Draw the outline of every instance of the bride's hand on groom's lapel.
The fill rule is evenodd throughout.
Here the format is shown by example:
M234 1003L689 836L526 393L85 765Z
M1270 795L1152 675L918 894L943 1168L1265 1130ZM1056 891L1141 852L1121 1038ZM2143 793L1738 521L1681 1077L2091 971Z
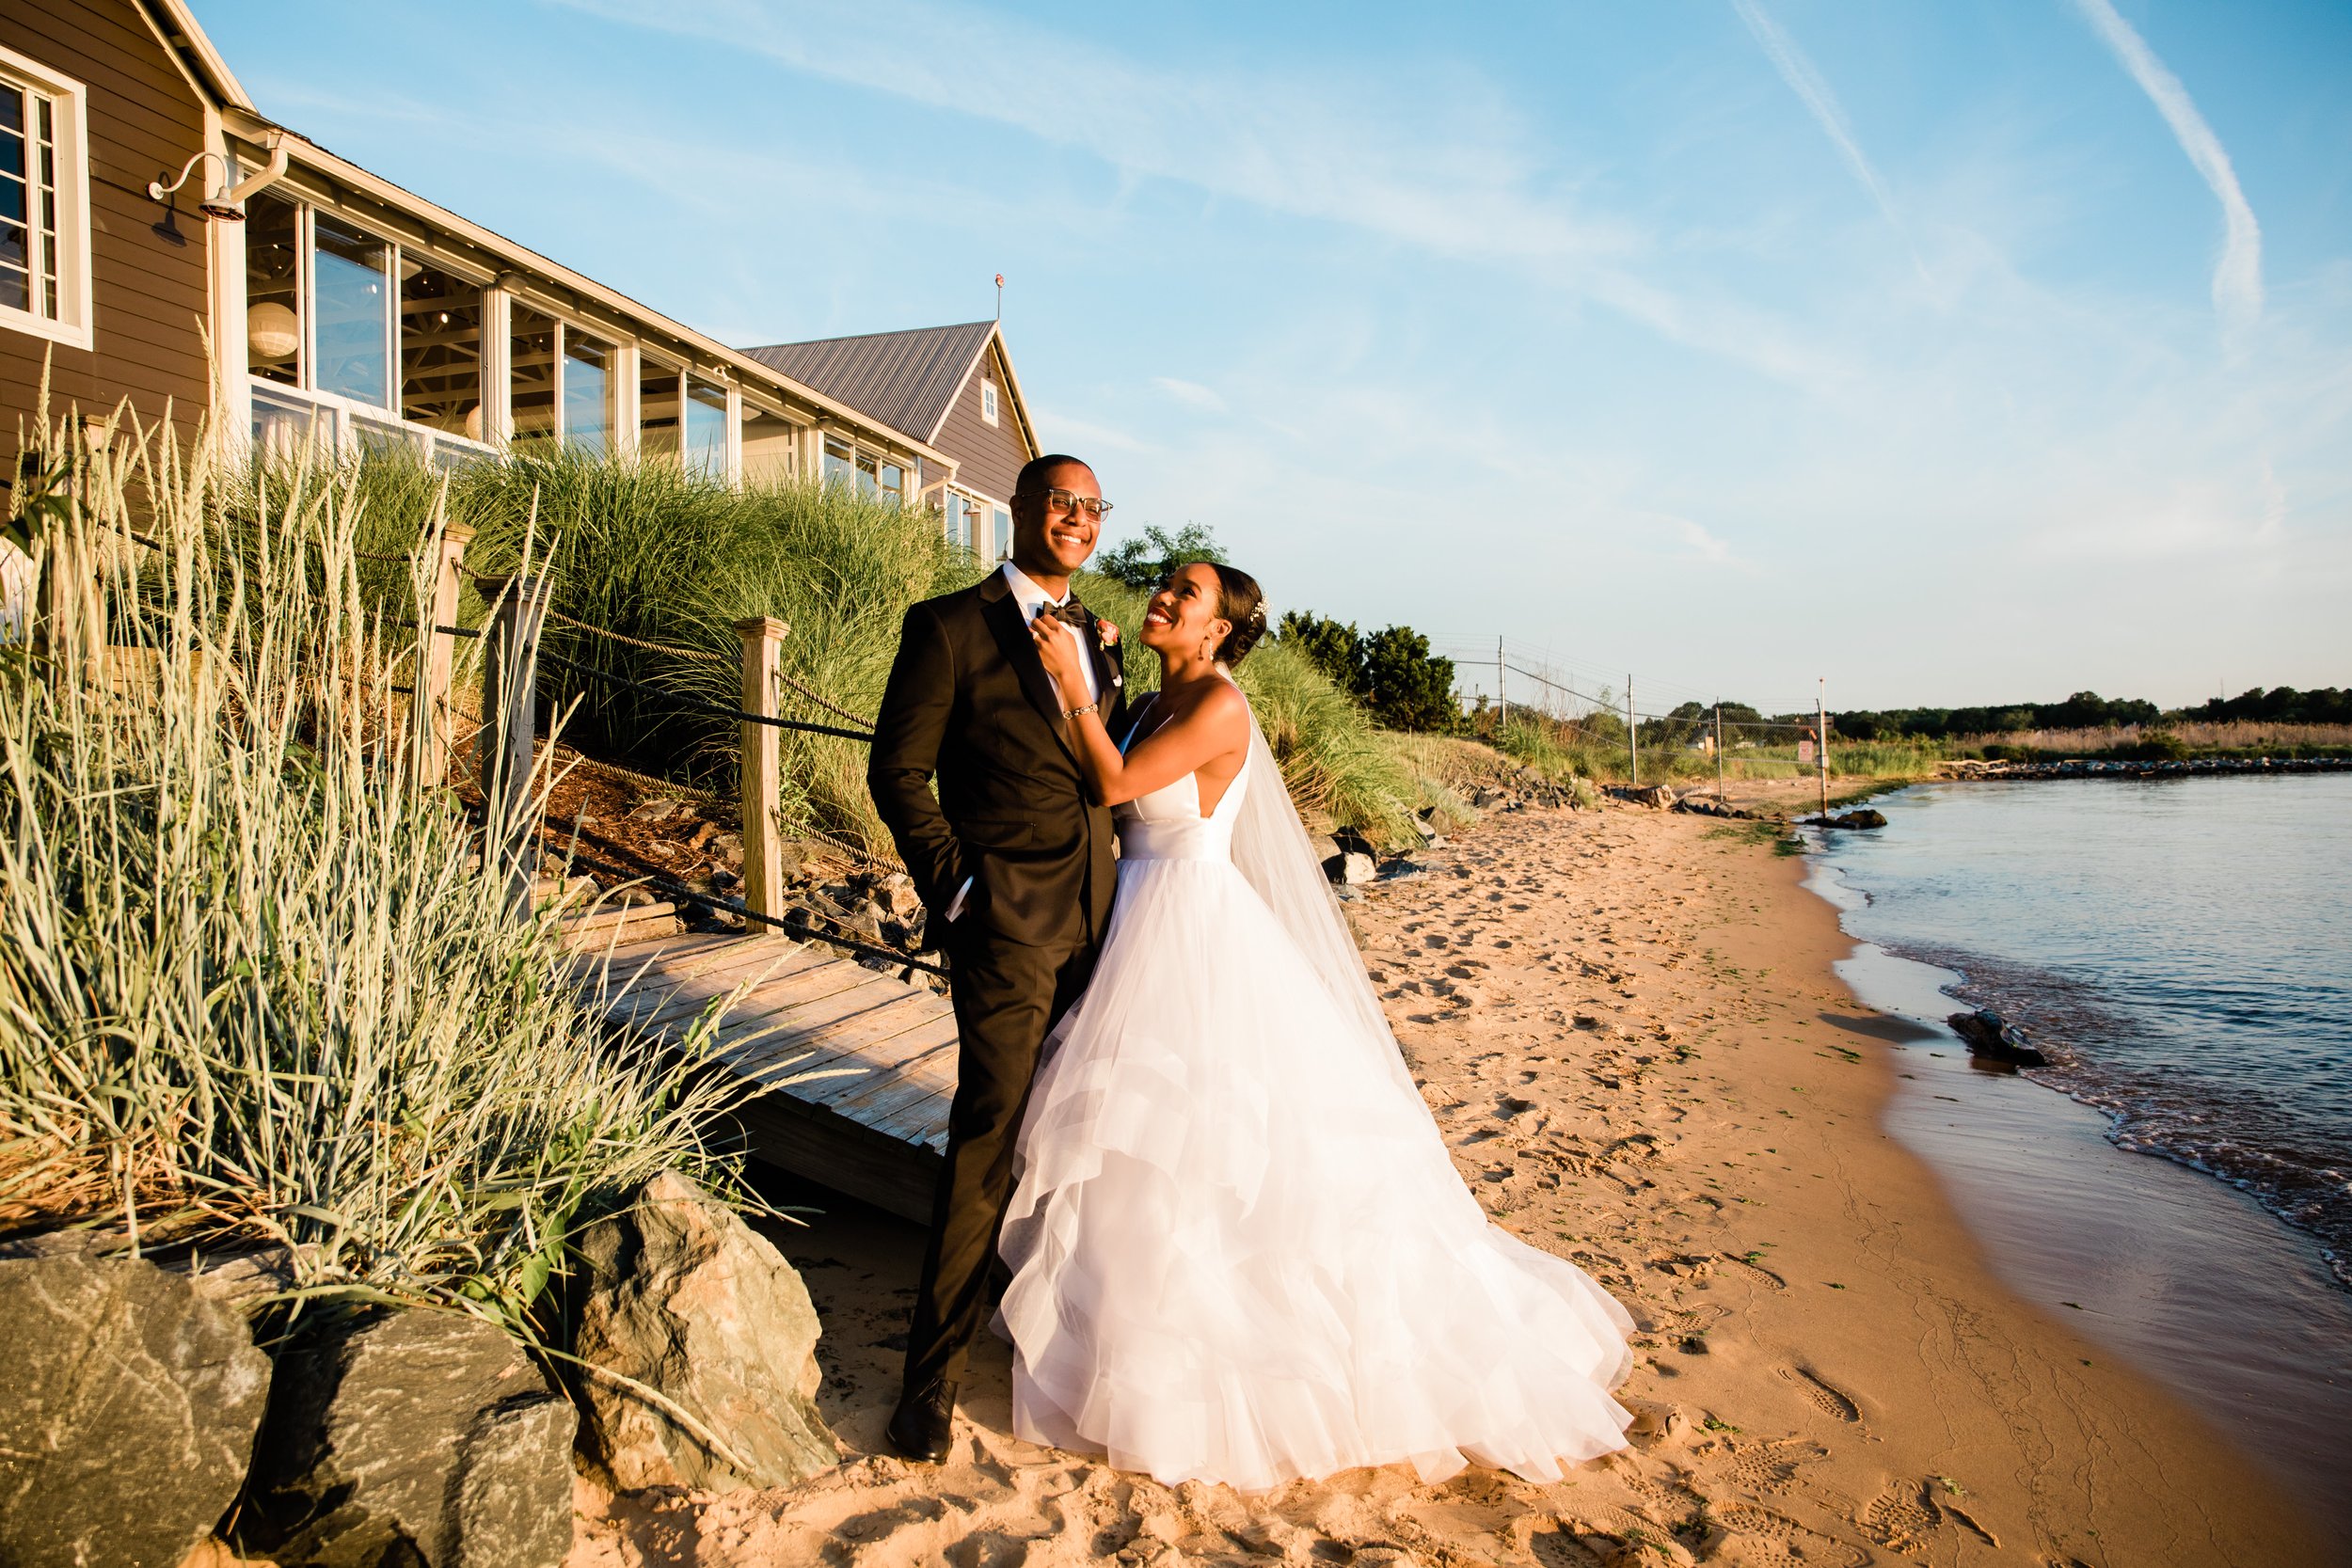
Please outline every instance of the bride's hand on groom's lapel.
M1073 692L1082 698L1086 689L1082 650L1077 628L1051 615L1040 615L1029 626L1031 636L1044 668L1069 701Z

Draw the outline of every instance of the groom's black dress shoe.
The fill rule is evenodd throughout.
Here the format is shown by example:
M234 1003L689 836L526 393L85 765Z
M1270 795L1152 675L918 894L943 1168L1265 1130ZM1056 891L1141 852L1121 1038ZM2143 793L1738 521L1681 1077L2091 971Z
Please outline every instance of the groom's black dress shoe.
M933 1463L944 1461L949 1452L957 1385L936 1378L920 1388L905 1392L886 1426L886 1439L898 1453L909 1459Z

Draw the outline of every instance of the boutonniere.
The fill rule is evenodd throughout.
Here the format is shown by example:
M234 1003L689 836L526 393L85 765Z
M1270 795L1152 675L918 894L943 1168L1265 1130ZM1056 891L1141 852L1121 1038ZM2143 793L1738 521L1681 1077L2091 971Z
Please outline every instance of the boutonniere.
M1106 655L1115 651L1119 645L1120 634L1117 624L1097 616L1094 622L1100 646ZM1111 684L1114 689L1123 688L1123 679L1116 662L1108 666Z

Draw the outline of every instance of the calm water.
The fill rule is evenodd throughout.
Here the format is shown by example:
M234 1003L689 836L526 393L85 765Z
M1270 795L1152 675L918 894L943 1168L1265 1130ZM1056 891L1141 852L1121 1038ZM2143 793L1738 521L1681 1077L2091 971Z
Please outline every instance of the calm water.
M1899 1090L1886 1122L1939 1171L1993 1263L2020 1293L2170 1385L2274 1469L2348 1543L2352 1526L2352 776L1919 785L1876 802L1890 820L1881 832L1831 834L1813 880L1863 944L1840 971L1866 1003L1916 1022L1896 1045ZM1990 1005L2028 1028L2054 1066L2026 1078L1976 1066L1941 1021L1961 1005Z
M2113 1138L2125 1148L2166 1155L2232 1182L2323 1241L2340 1277L2352 1286L2352 775L1923 785L1881 803L1891 823L1883 833L1839 835L1826 853L1831 867L1869 900L1845 919L1850 933L1962 973L1961 993L2027 1025L2056 1065L2036 1075L2114 1115Z

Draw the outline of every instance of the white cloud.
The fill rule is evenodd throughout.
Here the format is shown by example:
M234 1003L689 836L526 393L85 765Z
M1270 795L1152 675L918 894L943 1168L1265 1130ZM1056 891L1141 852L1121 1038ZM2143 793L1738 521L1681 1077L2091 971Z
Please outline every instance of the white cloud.
M2165 119L2182 149L2221 205L2227 226L2223 252L2213 275L2213 296L2226 330L2237 335L2259 320L2264 302L2260 228L2242 192L2228 154L2178 78L2158 59L2140 36L2107 0L2074 0L2077 7Z
M1901 230L1903 227L1880 176L1856 141L1840 104L1813 64L1756 0L1730 0L1787 85L1797 94L1890 224Z
M1669 518L1683 543L1682 559L1710 565L1748 566L1734 554L1730 545L1695 521L1685 517Z
M614 24L654 29L757 54L790 70L1000 123L1104 160L1124 180L1159 179L1303 218L1348 226L1449 259L1514 268L1611 307L1672 341L1723 356L1775 379L1817 387L1840 380L1840 368L1799 331L1737 302L1677 296L1639 271L1654 242L1642 225L1581 209L1537 179L1538 159L1481 89L1433 93L1378 82L1318 82L1296 71L1188 73L1145 67L1070 35L932 0L866 0L855 20L862 35L926 39L917 53L837 48L843 18L813 0L709 0L691 8L647 8L629 0L555 0ZM1053 92L974 91L974 82L1028 82L1041 61L1052 61Z
M1212 388L1194 382L1168 376L1153 376L1151 384L1178 402L1209 413L1223 414L1230 411L1225 400Z
M1152 453L1158 450L1154 445L1110 425L1077 418L1057 408L1032 403L1031 413L1041 431L1047 433L1044 444L1047 448L1076 451L1082 449L1106 449L1135 454Z

